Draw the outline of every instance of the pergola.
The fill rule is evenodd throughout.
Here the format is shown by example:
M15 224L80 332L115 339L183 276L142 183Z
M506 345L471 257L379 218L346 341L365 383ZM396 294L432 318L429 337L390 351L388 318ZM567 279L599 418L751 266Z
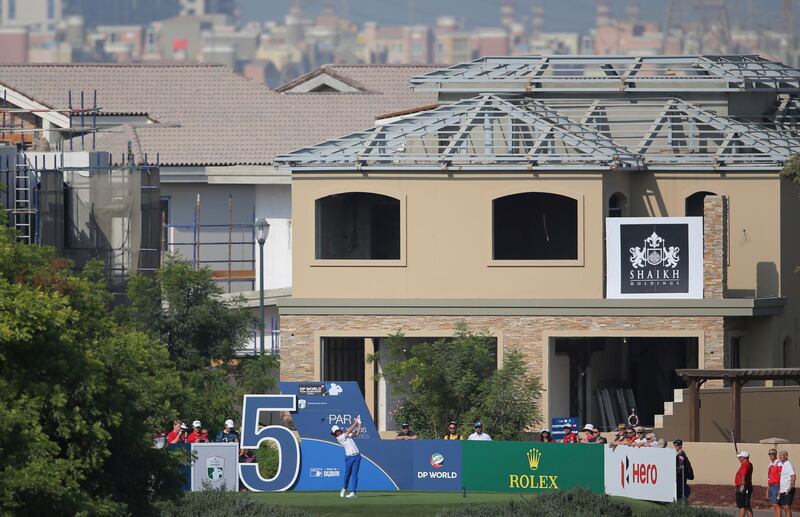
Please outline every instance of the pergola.
M800 384L800 368L763 368L759 369L677 369L675 373L687 382L690 408L690 441L700 441L700 427L699 414L700 408L699 389L707 380L721 380L729 382L731 393L731 425L736 437L741 437L741 388L745 382L763 380L794 381Z

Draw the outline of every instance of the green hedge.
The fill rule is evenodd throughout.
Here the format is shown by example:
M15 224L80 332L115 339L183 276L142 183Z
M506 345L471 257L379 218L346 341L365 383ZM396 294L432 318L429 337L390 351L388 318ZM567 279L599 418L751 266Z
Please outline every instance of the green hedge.
M503 505L468 505L444 509L438 517L617 517L630 517L634 515L632 508L624 502L605 495L596 494L584 489L573 489L575 490L546 492L539 495L533 495L522 501L516 501ZM644 512L644 517L715 517L725 515L711 509L690 507L683 504L668 504Z
M165 517L181 516L186 517L204 516L223 517L267 516L272 517L311 517L308 513L298 510L282 506L264 503L247 493L211 490L207 491L185 493L180 499L159 504L159 514Z

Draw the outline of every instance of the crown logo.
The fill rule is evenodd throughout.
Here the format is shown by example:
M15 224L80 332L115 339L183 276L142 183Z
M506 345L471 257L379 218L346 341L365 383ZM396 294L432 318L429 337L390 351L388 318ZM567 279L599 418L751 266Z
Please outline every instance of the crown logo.
M531 448L527 453L527 457L529 466L531 470L537 470L539 465L541 456L541 452L535 448Z

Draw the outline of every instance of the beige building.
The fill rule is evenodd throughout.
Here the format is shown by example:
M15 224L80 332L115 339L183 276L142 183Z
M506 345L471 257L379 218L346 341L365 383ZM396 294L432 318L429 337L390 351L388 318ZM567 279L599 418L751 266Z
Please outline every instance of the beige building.
M546 388L542 407L547 418L571 416L606 427L616 424L632 404L645 425L656 425L682 383L675 368L771 367L800 366L797 329L800 251L794 224L800 214L800 188L779 176L784 162L800 148L795 116L800 85L800 71L752 57L555 57L484 58L411 79L415 90L438 92L439 107L406 114L366 130L276 158L292 171L293 243L293 297L281 305L282 380L358 380L382 431L394 429L392 388L377 380L381 365L365 364L364 357L382 347L387 336L402 330L415 346L428 338L451 336L460 320L495 337L498 364L509 350L518 349ZM639 223L664 234L659 224L695 221L698 241L680 252L701 294L682 293L653 281L635 295L610 295L620 269L636 267L633 249L655 251L615 241L605 227L621 216L622 225ZM646 257L665 275L669 242Z

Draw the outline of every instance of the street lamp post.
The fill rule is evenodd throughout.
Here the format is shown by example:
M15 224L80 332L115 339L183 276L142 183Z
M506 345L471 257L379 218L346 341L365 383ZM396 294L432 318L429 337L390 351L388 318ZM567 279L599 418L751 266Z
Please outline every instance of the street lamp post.
M260 334L260 352L263 356L265 349L265 318L264 295L264 245L266 241L270 226L266 219L262 218L258 218L255 222L256 236L259 246L259 280L260 300L259 304L260 312L260 320L259 324Z

